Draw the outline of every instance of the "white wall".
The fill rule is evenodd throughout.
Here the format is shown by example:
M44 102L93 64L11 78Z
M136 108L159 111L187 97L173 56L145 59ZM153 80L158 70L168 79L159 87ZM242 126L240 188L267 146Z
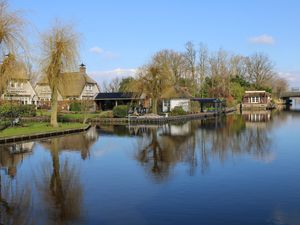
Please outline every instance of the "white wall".
M81 94L80 99L86 99L86 98L90 99L94 99L95 96L100 92L98 86L95 84L86 84Z
M32 87L29 81L27 80L23 80L19 81L10 81L10 83L7 88L7 94L12 95L13 95L13 97L7 96L5 95L1 97L5 99L6 100L20 101L24 104L36 104L37 99L35 90Z
M190 109L190 100L188 99L171 99L170 102L170 110L172 110L177 106L181 106L187 113Z

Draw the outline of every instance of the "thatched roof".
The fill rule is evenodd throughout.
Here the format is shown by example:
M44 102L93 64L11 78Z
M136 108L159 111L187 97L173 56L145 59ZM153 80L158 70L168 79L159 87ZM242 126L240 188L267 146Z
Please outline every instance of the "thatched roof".
M9 73L10 79L15 80L29 80L29 78L26 68L24 64L20 62L15 62L14 65L14 70L10 75ZM1 64L0 67L2 66Z
M88 84L97 84L98 83L91 78L85 73L83 72L67 72L65 73L61 73L59 85L58 89L60 93L63 97L73 97L80 96L84 87ZM36 84L39 85L49 85L48 79L46 75Z
M193 97L189 92L187 88L183 87L175 86L173 86L169 88L163 93L164 94L160 97L164 99L175 98L185 98L189 99Z

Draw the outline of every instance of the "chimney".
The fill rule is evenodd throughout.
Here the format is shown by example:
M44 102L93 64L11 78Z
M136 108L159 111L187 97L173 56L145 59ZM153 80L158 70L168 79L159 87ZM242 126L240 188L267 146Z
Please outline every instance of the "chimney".
M80 65L79 72L85 74L86 74L86 67L83 63Z

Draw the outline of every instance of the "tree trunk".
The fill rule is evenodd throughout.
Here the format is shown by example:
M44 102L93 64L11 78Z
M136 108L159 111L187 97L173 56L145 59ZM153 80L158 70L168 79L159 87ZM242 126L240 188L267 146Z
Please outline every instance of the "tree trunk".
M58 127L57 117L58 105L58 92L56 87L54 87L51 95L51 119L50 123L52 127Z
M157 110L158 99L157 98L153 98L152 107L152 113L157 114L158 111Z

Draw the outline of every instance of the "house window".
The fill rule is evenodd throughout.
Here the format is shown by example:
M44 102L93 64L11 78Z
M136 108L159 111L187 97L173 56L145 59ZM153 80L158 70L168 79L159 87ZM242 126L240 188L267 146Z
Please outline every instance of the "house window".
M92 88L92 84L91 86L90 84L86 86L86 90L87 90L91 91L93 87Z
M251 97L251 103L260 103L260 97Z

